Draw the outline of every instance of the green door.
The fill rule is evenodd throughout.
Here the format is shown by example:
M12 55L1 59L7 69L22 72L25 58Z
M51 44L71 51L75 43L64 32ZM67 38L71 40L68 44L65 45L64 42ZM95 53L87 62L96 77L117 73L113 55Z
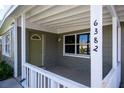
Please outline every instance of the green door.
M29 51L30 59L30 63L37 66L42 66L42 34L31 32L30 31L29 37L30 41L29 39L29 47L30 47Z

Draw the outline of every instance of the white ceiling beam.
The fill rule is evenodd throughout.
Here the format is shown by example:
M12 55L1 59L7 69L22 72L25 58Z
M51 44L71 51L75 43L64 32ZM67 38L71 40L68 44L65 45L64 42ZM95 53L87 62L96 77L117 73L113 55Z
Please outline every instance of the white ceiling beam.
M28 28L37 30L42 31L54 33L58 33L57 32L56 30L53 30L53 28L49 29L49 28L42 25L39 25L34 23L28 22L26 20L26 27Z
M78 18L87 17L89 14L89 10L90 9L86 10L83 12L79 11L81 12L76 13L72 12L74 13L68 14L66 12L65 16L63 13L63 16L59 16L58 14L58 16L54 16L50 18L44 20L40 20L40 21L36 23L43 24L51 24L56 23L63 22L67 20L72 20Z
M62 27L66 27L75 26L82 25L89 24L89 21L83 21L85 22L80 22L67 24L62 24L50 26L46 26L49 27L58 27L56 28Z
M91 9L87 8L87 9L83 9L79 11L73 11L73 13L68 13L70 14L66 13L62 14L53 16L50 17L42 20L40 20L36 23L41 24L47 24L58 23L63 21L64 23L64 20L74 19L73 18L75 19L76 16L77 18L80 17L80 18L87 17L88 15L88 18L90 14L89 11ZM103 14L107 14L109 12L104 10L103 13Z
M117 17L117 19L119 27L122 27L120 25L120 21L118 17L117 13L114 6L112 5L107 5L106 8L107 6L108 10L110 13L112 17Z
M78 18L67 20L65 20L61 22L59 21L60 22L50 23L50 24L48 23L44 24L46 23L42 24L48 26L56 25L56 26L60 24L67 24L71 23L80 22L91 21L89 20L90 16L86 16L84 17ZM111 17L107 15L103 17L104 20L108 20L112 18Z
M123 16L124 16L124 9L123 11L119 11L117 12L118 16L118 17Z
M73 26L65 28L66 27L61 28L63 27L59 28L56 29L59 34L62 33L75 31L79 30L88 29L90 27L87 25L82 25L84 26L81 25L79 26Z
M37 15L31 18L30 17L31 22L35 22L42 19L55 15L63 12L68 11L77 7L80 7L75 5L73 6L74 5L68 6L64 5L66 6L62 5L60 6L56 6L52 8L51 8L43 13Z
M87 18L83 19L85 18L80 18L75 20L67 21L59 23L53 24L46 24L46 26L53 26L66 25L70 24L79 23L80 22L81 23L89 21L89 20L88 16ZM44 25L45 25L45 24L44 23Z
M47 26L45 27L52 28L66 28L76 26L87 26L85 25L90 26L90 19L89 21L81 22L73 23L69 24L57 25L51 26ZM110 24L112 24L112 20L110 18L109 20L105 20L103 21L103 25Z
M56 24L49 25L45 25L46 27L50 27L57 26L55 27L59 26L63 26L77 24L78 24L82 23L80 24L84 23L84 24L88 22L89 24L90 20L87 16L87 18L83 19L85 18L80 19L67 22L60 23ZM106 22L111 21L113 20L109 17L107 18L103 18L103 22Z
M57 15L56 14L45 18L38 21L37 21L38 25L40 23L41 25L42 23L46 23L47 22L49 23L49 22L51 22L55 20L55 21L59 19L58 16L60 17L60 16L63 16L59 13L60 15L57 14ZM76 10L76 16L81 15L82 17L83 13L89 12L89 6L80 6L81 7L80 10L78 9ZM108 11L105 11L105 9L103 10L103 13L109 12ZM68 14L68 11L66 12L66 14L64 14L64 15ZM73 17L73 15L70 16L70 17ZM75 11L73 10L73 14ZM66 18L69 17L69 16L65 17ZM67 8L68 6L66 6ZM104 8L106 8L105 6ZM70 13L71 11L69 11ZM78 14L77 11L78 11ZM75 14L74 14L75 17ZM59 10L59 9L58 9ZM80 12L79 11L80 11ZM82 14L82 15L81 14Z
M47 10L55 6L53 5L45 5L39 6L39 5L33 8L33 9L28 12L27 11L26 18L34 17L32 16L34 16L40 13L42 13Z
M124 21L124 16L120 16L119 18L123 23Z
M63 33L73 31L77 31L75 30L79 31L77 30L89 29L89 25L80 25L78 26L74 26L66 27L56 28L58 33ZM103 23L103 26L110 25L112 23L110 22L106 22L108 23Z
M20 15L29 11L33 8L35 7L35 5L31 5L25 6L26 5L22 5L17 8L17 11L14 12L13 15L15 19L19 17L20 16L22 16Z
M114 7L116 11L116 13L119 11L124 11L124 6L122 5L115 5Z
M62 18L69 16L67 17L74 15L82 13L85 13L89 11L89 6L77 6L79 7L74 7L73 9L62 11L64 12L60 12L54 15L49 16L43 19L38 20L37 23L46 22L51 21ZM56 9L59 11L61 11L61 9ZM67 5L67 7L68 7L68 6Z

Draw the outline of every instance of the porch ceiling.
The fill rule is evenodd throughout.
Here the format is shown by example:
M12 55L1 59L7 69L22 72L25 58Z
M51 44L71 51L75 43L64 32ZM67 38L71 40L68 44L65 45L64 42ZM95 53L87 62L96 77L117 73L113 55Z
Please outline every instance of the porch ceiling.
M61 33L76 30L89 28L90 26L90 6L86 5L42 5L38 6L35 6L29 10L26 14L26 18L27 24L30 23L39 26L41 26L47 29L48 31L56 33ZM103 25L108 25L112 23L112 19L110 14L106 6L103 6ZM118 16L120 19L120 21L124 21L124 6L115 6L116 11Z

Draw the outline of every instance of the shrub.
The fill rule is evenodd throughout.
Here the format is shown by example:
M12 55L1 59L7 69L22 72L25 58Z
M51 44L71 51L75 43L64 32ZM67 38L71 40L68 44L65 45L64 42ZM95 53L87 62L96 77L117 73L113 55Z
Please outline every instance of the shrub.
M13 68L8 64L4 61L0 61L0 81L3 80L7 79L13 76Z

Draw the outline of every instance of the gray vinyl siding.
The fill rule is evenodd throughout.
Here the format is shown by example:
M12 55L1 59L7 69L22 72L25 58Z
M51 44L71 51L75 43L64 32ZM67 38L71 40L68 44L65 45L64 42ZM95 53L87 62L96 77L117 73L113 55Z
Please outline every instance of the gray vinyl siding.
M85 58L73 57L67 56L63 56L63 34L64 35L77 33L86 32L90 30L84 30L82 31L76 31L69 33L60 34L59 37L60 38L62 39L60 42L59 41L57 47L58 45L58 59L59 59L57 63L58 63L58 65L66 67L71 68L78 70L82 70L87 72L87 74L88 72L90 76L90 59Z
M29 52L29 47L28 43L30 38L29 33L31 32L35 32L41 34L45 35L44 36L44 65L47 67L52 66L56 66L57 58L57 36L58 38L57 34L49 33L42 31L35 30L31 29L27 29L27 34L26 32L27 37L26 41L27 39L26 43L27 41L27 50L26 48L27 52L27 55L26 53L27 57L27 62L30 62L29 58L29 54L28 50Z
M14 43L13 32L13 28L10 29L12 29L10 33L11 33L11 53L10 51L11 55L9 57L4 55L2 55L2 60L6 61L10 66L14 67L14 50L13 46L14 48ZM8 32L9 31L5 32L8 33Z
M103 78L108 74L112 67L112 26L107 26L103 27Z
M17 43L17 47L18 51L17 49L18 53L18 57L17 55L18 59L17 57L18 61L18 76L22 75L21 74L21 28L18 27L17 30L17 38L18 36ZM14 68L14 40L13 33L11 30L11 55L12 56L8 57L4 55L2 55L2 60L4 60Z
M59 38L62 38L61 42L58 43L58 53L59 57L58 64L59 65L67 67L77 69L75 70L79 70L86 71L88 74L89 72L89 77L90 75L90 67L91 63L90 62L90 58L81 58L77 57L63 56L63 35L78 33L88 32L91 30L87 29L85 30L80 31L76 31L69 33L67 33L59 35ZM103 27L103 78L108 74L112 67L112 35L111 26L105 26L107 27Z
M121 34L121 57L122 63L121 70L122 68L121 73L121 82L123 85L124 88L124 22L122 23L121 24L121 29L122 33Z
M17 29L17 38L18 36L17 43L18 43L17 45L18 57L17 55L18 59L17 57L18 61L18 76L21 76L21 28L19 26Z
M44 34L45 43L44 48L45 52L44 50L44 60L45 66L49 67L50 66L56 66L56 65L58 61L57 47L57 42L58 44L57 40L57 36L58 38L57 34L50 34L46 33L48 34Z
M70 34L86 32L90 31L89 29L77 31L72 32L68 33L60 34L56 35L58 34L48 33L43 31L39 31L30 29L27 29L27 34L26 32L27 40L26 38L27 45L26 43L27 47L27 62L29 62L28 55L29 55L28 52L28 40L29 38L28 33L32 31L34 31L38 33L44 34L44 63L46 67L53 66L57 66L57 65L66 67L71 68L78 70L82 70L87 73L89 73L89 78L90 76L90 58L83 58L75 57L63 56L63 39L63 35ZM103 27L103 74L104 72L103 77L105 77L110 70L112 66L112 58L111 60L112 56L112 35L111 26L105 26L107 27ZM58 38L61 38L62 40L59 42L58 43Z

